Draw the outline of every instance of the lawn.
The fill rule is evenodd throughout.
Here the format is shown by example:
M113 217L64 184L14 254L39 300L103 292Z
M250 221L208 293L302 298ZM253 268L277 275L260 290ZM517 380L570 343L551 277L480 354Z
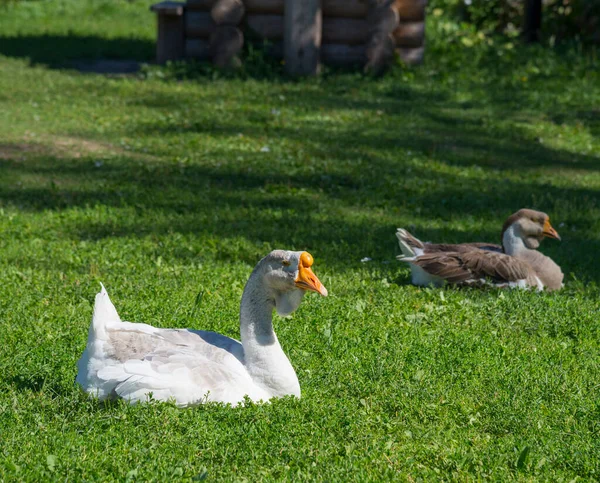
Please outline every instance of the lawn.
M149 60L153 51L154 22L147 1L61 1L0 3L0 481L273 481L417 481L450 480L598 481L600 477L600 109L600 75L597 54L573 46L553 50L494 40L495 45L449 46L443 35L459 35L440 18L430 18L427 62L415 70L397 67L381 78L331 70L319 79L292 81L279 76L277 67L258 62L239 75L224 75L194 66L148 67L138 74L121 76L81 73L71 67L74 60L96 58ZM309 296L290 319L275 318L275 331L298 374L303 396L239 408L210 405L182 411L169 404L104 405L88 399L73 385L77 361L85 346L94 296L103 282L123 319L160 326L214 330L238 338L239 298L254 264L274 247L310 251L315 258L314 271L329 290L330 297ZM426 289L410 286L409 268L397 261L396 227L406 227L424 240L498 242L503 219L523 206L548 212L563 241L546 240L540 248L564 268L566 287L559 293L460 289Z

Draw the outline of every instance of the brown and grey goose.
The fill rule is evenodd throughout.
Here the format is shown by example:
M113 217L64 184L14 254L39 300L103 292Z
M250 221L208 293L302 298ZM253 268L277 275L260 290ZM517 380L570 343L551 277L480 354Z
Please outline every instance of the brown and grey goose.
M403 254L397 258L411 264L412 284L425 286L430 285L440 286L445 283L465 285L493 285L501 287L514 287L556 290L562 288L563 274L560 268L554 261L537 250L543 238L547 237L560 240L560 236L551 225L547 214L529 209L522 209L509 217L503 225L501 237L502 245L483 243L445 244L423 243L404 229L399 228L396 233Z

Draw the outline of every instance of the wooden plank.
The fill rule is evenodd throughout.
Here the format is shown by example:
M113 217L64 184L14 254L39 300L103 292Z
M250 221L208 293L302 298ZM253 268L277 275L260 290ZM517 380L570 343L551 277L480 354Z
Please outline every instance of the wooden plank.
M422 63L424 58L425 46L412 48L413 47L403 48L397 48L396 51L400 58L405 64L410 65L417 65Z
M423 21L425 18L425 12L427 4L427 0L395 0L395 7L398 12L400 18L400 22L408 21L412 22L417 21Z
M208 39L215 25L209 12L193 11L188 11L185 15L185 36L188 38L201 38Z
M242 0L218 0L213 6L211 10L211 16L216 25L238 25L241 21L245 13L245 8Z
M195 11L210 11L217 0L187 0L185 7L186 7L186 11L194 10Z
M366 43L369 39L369 27L365 19L360 19L333 17L324 17L323 21L322 42L330 44L341 44L358 45Z
M320 64L320 54L322 23L320 0L285 0L284 7L284 54L286 71L292 75L314 75L319 72Z
M181 2L169 1L165 1L157 4L151 5L150 10L161 15L179 16L183 15L184 8L184 4Z
M261 14L284 15L284 0L245 0L245 4L246 10L249 14Z
M183 15L167 15L159 13L157 16L157 32L156 59L157 63L162 64L168 61L183 59L185 53L184 48L184 28Z
M210 54L213 64L222 68L236 66L240 64L238 56L243 46L244 38L241 30L236 27L227 25L216 26L210 37Z
M260 38L270 40L282 40L284 33L284 19L283 15L248 14L246 17L246 24L249 29Z
M323 44L321 47L321 58L325 64L340 66L364 65L367 58L366 55L366 45L361 45L333 44Z
M185 39L185 57L188 58L206 61L210 59L210 53L209 42L210 41L196 38L191 39Z
M322 0L322 5L323 17L339 17L346 18L365 19L368 13L368 0Z
M399 27L393 32L397 47L419 47L424 44L425 34L425 22L400 22Z

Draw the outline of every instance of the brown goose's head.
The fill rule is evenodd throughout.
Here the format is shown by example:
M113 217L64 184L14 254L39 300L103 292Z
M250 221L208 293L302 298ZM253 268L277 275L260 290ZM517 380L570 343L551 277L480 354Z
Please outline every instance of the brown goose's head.
M530 209L521 209L509 217L503 225L501 238L504 245L504 236L507 230L511 228L515 236L520 237L528 248L533 249L537 249L544 237L552 238L560 240L560 236L550 224L549 216L545 213Z

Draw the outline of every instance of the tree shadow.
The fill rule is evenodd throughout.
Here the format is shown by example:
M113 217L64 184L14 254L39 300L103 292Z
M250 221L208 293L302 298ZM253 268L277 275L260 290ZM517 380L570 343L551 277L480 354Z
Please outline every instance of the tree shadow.
M243 163L209 167L200 165L178 166L163 164L152 166L132 157L119 157L96 168L88 158L67 159L40 155L24 161L7 161L3 166L8 179L28 179L45 180L26 186L10 183L0 184L0 198L23 210L65 210L73 207L108 206L124 210L128 215L117 223L111 220L65 219L60 231L70 239L98 241L107 238L151 235L159 237L172 233L220 240L216 255L218 259L256 261L256 248L242 248L234 242L240 237L259 247L266 242L275 247L315 248L321 259L340 271L354 270L365 256L381 260L392 260L398 252L394 235L396 227L403 224L424 240L452 242L484 241L497 242L503 218L522 206L531 206L532 196L554 205L581 203L598 197L598 191L576 187L562 188L501 178L489 179L487 188L477 190L478 179L470 180L466 190L460 173L436 173L430 189L423 189L418 182L433 178L427 166L411 166L409 177L399 188L397 174L407 169L404 162L393 163L375 156L368 161L372 173L333 171L289 174L267 168L249 171ZM575 271L593 279L597 278L597 263L590 264L585 254L600 248L600 241L584 233L568 233L561 245L548 243L541 248L560 263L566 273ZM465 217L495 220L476 232L464 232L449 228L431 228L429 220L449 220ZM381 209L397 204L415 212L409 217L404 213L398 218L376 216ZM183 249L174 251L169 255L180 262L192 262L198 258L198 253ZM559 220L584 226L585 213L579 219ZM232 148L228 156L235 158L237 152ZM79 270L76 265L70 266L69 270Z
M25 35L23 36L0 36L0 54L8 57L27 58L34 65L40 64L56 69L62 69L67 68L91 72L99 71L103 73L125 73L134 71L134 63L141 61L151 61L154 55L155 43L148 40L133 38L105 38L97 36L69 35ZM99 63L99 59L109 59L114 62Z

